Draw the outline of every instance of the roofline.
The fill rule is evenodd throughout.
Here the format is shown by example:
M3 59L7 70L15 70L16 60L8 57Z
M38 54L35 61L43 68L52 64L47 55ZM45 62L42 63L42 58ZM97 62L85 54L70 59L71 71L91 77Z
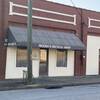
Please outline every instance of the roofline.
M89 11L93 12L100 13L100 11L97 11L89 9L82 8L69 5L56 2L45 0L44 1L55 4L65 6L65 7L68 6L66 7L76 8L82 10Z

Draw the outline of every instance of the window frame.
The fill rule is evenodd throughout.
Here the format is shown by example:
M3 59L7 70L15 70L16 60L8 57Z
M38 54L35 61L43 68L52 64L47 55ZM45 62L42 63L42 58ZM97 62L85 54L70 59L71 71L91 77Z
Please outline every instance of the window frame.
M18 49L25 50L26 50L26 57L27 55L27 48L19 47L18 47L16 51L16 67L27 67L27 60L26 58L26 62L25 66L20 66L22 65L18 64Z
M67 67L67 61L68 57L67 59L68 55L68 50L61 50L57 49L56 52L56 66L59 67ZM66 60L65 64L59 65L58 64L58 53L59 51L64 53L65 55L65 62Z

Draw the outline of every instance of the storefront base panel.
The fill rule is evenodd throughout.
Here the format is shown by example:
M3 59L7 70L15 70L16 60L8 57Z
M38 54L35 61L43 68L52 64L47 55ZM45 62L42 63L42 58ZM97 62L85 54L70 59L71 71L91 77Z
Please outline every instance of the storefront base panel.
M58 67L56 66L57 58L57 51L52 49L50 49L49 52L49 76L53 76L51 77L56 76L74 76L74 51L68 51L67 54L67 66L65 67Z
M56 66L57 56L57 50L55 49L48 49L48 73L47 77L51 77L62 76L74 76L74 51L69 50L67 54L67 66L65 67L58 67ZM23 78L23 71L27 71L27 67L17 67L16 64L17 52L17 48L13 48L9 47L7 49L7 53L6 66L6 70L5 79L10 79ZM33 77L37 78L41 75L39 75L40 67L40 49L35 49L37 48L33 49L32 56L32 65L33 65L32 69Z

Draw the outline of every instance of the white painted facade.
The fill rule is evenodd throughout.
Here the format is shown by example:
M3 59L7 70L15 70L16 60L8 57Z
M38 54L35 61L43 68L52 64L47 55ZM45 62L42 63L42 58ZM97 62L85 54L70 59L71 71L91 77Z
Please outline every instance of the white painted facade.
M87 36L87 55L86 68L86 75L99 75L99 56L100 42L100 37L96 36L89 36L91 35Z
M48 75L49 77L54 76L74 76L74 51L69 50L68 52L67 59L67 66L65 67L58 67L56 66L57 54L57 50L53 49L49 49L49 56L48 71ZM7 54L6 67L6 71L5 78L8 79L23 78L23 70L26 71L27 71L27 68L23 67L16 67L16 54L17 48L13 48L9 47L7 49ZM39 64L40 60L39 59L40 53L40 49L33 49L32 56L32 61L33 69L32 74L33 72L33 77L39 77Z
M25 70L28 70L24 67L16 67L16 58L17 48L7 48L7 56L6 65L6 69L5 78L8 79L18 78L22 78L23 76L23 70L27 71Z
M51 49L49 51L49 76L74 76L74 51L68 51L67 60L67 66L65 67L58 67L56 66L57 56L57 50Z

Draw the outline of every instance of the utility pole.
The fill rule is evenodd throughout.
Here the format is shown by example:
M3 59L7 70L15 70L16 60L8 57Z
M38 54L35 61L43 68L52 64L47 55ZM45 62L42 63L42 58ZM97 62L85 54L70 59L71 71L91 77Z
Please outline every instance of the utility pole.
M27 59L28 63L28 69L27 67L28 71L28 84L32 84L32 0L28 0L28 14L27 27L27 57L28 61Z

